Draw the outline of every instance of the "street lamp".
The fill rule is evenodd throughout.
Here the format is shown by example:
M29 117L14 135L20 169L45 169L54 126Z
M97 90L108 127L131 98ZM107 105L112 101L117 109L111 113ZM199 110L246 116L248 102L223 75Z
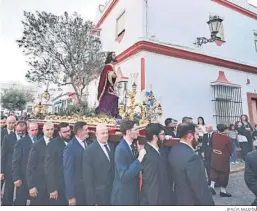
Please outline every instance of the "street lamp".
M199 47L203 44L205 44L216 41L216 40L220 40L220 38L216 36L220 30L221 24L224 21L220 17L215 15L216 16L211 16L209 17L209 21L207 23L209 26L210 31L211 35L211 37L210 38L202 37L197 37L197 39L195 43L193 43Z

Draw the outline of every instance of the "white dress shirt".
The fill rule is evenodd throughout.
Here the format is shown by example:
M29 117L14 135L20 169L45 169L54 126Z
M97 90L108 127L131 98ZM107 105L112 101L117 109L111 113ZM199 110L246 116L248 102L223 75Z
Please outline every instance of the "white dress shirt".
M80 143L81 146L85 149L85 145L87 146L86 140L85 142L83 140L80 140L77 136L75 136L79 143ZM85 143L85 144L84 143Z
M47 146L50 141L50 138L49 138L45 136L44 135L44 139Z
M7 129L8 136L11 132L14 132L14 130L11 130Z
M148 144L152 147L160 154L159 150L160 149L150 143L149 141Z
M132 143L128 141L124 138L124 139L128 145L132 153L132 148L131 147Z
M23 134L22 136L17 134L18 133L15 133L16 135L17 140L19 140L25 136Z
M110 162L110 159L107 151L105 147L106 144L107 146L110 151L110 148L108 144L109 143L104 144L98 141L98 142L105 154L109 160Z
M35 137L29 136L33 144L35 142L34 139L35 138L37 137Z

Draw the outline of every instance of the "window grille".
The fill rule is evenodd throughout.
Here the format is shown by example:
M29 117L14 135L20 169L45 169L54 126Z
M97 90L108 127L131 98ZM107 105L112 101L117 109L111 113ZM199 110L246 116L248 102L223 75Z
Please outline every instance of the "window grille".
M235 124L235 122L240 120L240 116L243 114L242 106L241 87L230 86L218 85L213 85L213 101L215 109L215 113L214 115L216 119L216 123L219 124L224 124L228 126L231 124Z

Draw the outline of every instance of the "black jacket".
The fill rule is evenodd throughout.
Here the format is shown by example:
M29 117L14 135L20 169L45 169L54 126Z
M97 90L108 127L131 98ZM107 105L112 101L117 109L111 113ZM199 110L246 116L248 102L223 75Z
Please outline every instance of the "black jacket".
M248 153L245 160L245 169L244 176L245 182L248 187L255 195L256 198L257 196L257 151L253 151L253 152Z
M47 190L49 194L57 190L60 191L65 192L64 172L63 167L63 152L66 145L63 139L59 137L58 137L54 139L47 145L45 159L44 165L46 182L47 186Z
M26 172L28 160L29 153L31 149L32 144L33 144L31 139L29 136L25 136L25 137L16 142L14 149L12 161L12 171L13 181L17 181L17 180L21 179L23 183L26 182Z
M169 162L173 176L174 182L174 188L176 200L176 205L184 206L187 205L193 206L206 205L204 206L211 205L215 205L210 192L208 186L205 174L205 169L203 164L200 158L194 151L191 147L183 143L179 143L174 146L171 150L169 154Z
M148 144L145 145L146 154L144 158L142 163L144 167L142 174L142 185L140 201L140 205L146 206L149 205L157 206L160 205L173 205L172 186L173 185L172 181L172 177L169 173L169 167L168 163L167 154L162 150L158 153L153 147Z
M30 151L27 165L27 169L26 173L27 177L27 184L29 189L36 187L39 192L45 192L46 188L46 181L45 176L44 163L46 152L46 147L47 147L43 136L41 139L33 144Z
M9 178L12 179L12 160L13 156L14 146L16 144L17 138L15 133L10 133L10 134L5 136L3 142L1 149L1 174L2 172L5 176L5 178Z
M110 199L112 188L114 177L114 146L110 143L108 144L110 149L111 154L110 161L107 157L103 150L98 141L95 141L85 150L83 160L83 180L86 193L86 197L87 205L106 205L104 206L110 205Z

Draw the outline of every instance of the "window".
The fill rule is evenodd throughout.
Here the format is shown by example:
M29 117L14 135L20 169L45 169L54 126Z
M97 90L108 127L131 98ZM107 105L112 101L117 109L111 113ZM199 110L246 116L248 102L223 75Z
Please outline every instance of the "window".
M219 38L221 38L219 39L225 41L224 32L224 26L222 21L220 27L219 31L216 36Z
M216 123L219 124L224 124L228 126L231 124L235 124L235 122L240 120L240 117L243 112L242 107L241 88L239 87L228 86L220 85L214 85L213 88L214 93L214 97L213 102L214 102L215 112L214 116L216 117Z
M255 49L257 53L257 32L254 32L254 37Z
M117 18L116 23L116 37L118 37L122 35L125 31L125 12L124 12Z

